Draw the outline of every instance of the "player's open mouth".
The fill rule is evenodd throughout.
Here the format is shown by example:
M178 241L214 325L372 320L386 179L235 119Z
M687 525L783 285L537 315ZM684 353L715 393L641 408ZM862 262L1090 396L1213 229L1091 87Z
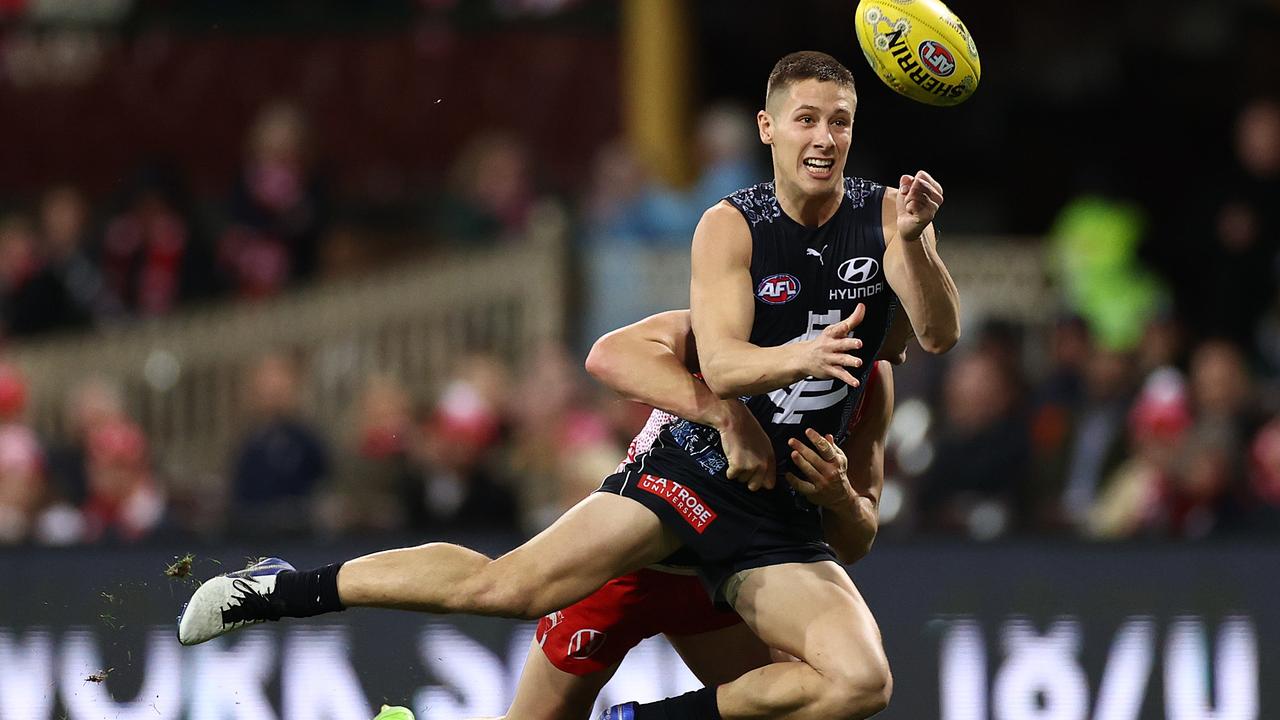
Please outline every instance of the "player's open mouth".
M832 173L834 165L834 159L806 158L803 162L803 164L810 175L816 178L828 178Z

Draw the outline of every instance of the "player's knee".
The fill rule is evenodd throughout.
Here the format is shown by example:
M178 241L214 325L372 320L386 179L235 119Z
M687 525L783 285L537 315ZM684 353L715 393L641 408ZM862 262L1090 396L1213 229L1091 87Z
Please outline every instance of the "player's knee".
M538 618L550 611L541 611L536 593L537 582L521 573L497 568L490 562L485 568L469 579L467 591L472 607L470 611L479 614L529 620Z
M825 715L833 720L859 720L873 716L886 708L892 695L892 676L886 662L872 662L852 672L842 673L836 677L829 678L828 690L824 705L830 710Z

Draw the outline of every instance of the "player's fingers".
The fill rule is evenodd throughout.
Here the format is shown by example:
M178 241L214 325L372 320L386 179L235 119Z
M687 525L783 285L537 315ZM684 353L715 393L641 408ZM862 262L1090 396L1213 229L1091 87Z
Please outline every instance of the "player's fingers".
M833 340L829 348L832 352L839 353L849 353L857 350L863 347L863 343L860 339L853 337L848 337L843 339Z
M793 438L788 441L789 446L796 452L800 453L814 470L829 463L816 449L796 438ZM810 479L815 480L820 479L820 476L811 476Z
M809 496L817 492L817 488L814 485L799 478L793 474L788 472L785 477L789 484L798 492L805 496Z
M840 338L847 337L852 329L846 320L842 320L825 327L822 331L822 335L832 338Z
M864 320L866 313L866 307L864 303L859 303L855 308L849 318L846 318L845 322L849 323L850 328L857 327Z
M921 186L933 197L941 201L945 195L941 186L933 182L919 182L916 186Z
M823 475L815 468L813 464L798 451L793 450L791 454L792 461L797 469L808 479L812 481L818 482L823 479Z
M934 208L940 207L942 203L942 197L930 194L926 194L922 196L923 201L930 204Z
M900 178L899 183L900 189L904 191L909 190L915 179L912 175L903 174Z
M810 444L814 449L822 460L826 462L832 462L835 458L835 452L834 443L830 441L812 428L807 428L805 432Z
M913 193L917 191L923 196L941 202L943 195L941 189L927 182L919 181L913 185Z
M859 386L859 381L840 365L832 365L827 368L828 374L831 378L841 380L850 386L855 388Z
M925 182L941 191L941 184L928 172L922 169L917 172L914 177L916 180Z
M828 358L828 362L833 365L837 365L845 367L861 367L863 363L862 359L846 352L834 352Z

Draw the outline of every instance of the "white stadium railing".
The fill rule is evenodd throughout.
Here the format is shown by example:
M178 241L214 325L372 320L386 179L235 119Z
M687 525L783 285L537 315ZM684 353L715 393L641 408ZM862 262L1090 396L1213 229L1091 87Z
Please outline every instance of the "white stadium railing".
M301 355L308 370L304 402L307 412L331 438L339 438L364 381L373 372L396 376L417 400L431 396L458 356L472 350L490 350L509 360L546 341L566 338L567 227L558 209L542 208L528 239L495 249L414 261L365 277L323 284L268 301L232 304L75 336L61 337L14 346L7 354L27 375L30 424L46 438L65 434L64 400L70 388L97 375L123 385L131 413L145 428L156 458L176 485L204 484L223 476L247 418L242 401L247 368L267 351L284 351ZM587 250L578 260L585 277L584 300L572 318L589 337L654 311L688 306L688 250L620 250L604 247ZM1031 240L951 237L941 251L957 282L968 318L999 317L1038 325L1050 319L1055 304L1043 270L1043 245Z
M337 438L367 375L386 372L401 380L414 398L428 397L459 355L471 351L492 351L510 360L536 344L563 337L565 221L559 209L540 208L529 236L516 244L440 258L419 259L370 276L322 284L267 301L236 303L86 334L15 345L7 354L23 371L28 382L29 420L39 434L55 438L65 431L64 401L70 389L96 375L122 385L130 413L144 425L155 457L176 485L205 482L224 473L247 418L241 401L247 368L268 351L284 351L302 357L308 369L303 405L329 436Z

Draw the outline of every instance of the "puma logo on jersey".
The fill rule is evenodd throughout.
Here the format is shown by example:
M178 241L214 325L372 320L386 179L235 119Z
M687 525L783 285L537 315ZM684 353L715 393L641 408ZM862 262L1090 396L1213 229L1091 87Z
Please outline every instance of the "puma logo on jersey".
M818 258L821 265L825 266L824 254L829 245L830 244L825 245L819 250L812 248L806 248L806 256L813 256Z

